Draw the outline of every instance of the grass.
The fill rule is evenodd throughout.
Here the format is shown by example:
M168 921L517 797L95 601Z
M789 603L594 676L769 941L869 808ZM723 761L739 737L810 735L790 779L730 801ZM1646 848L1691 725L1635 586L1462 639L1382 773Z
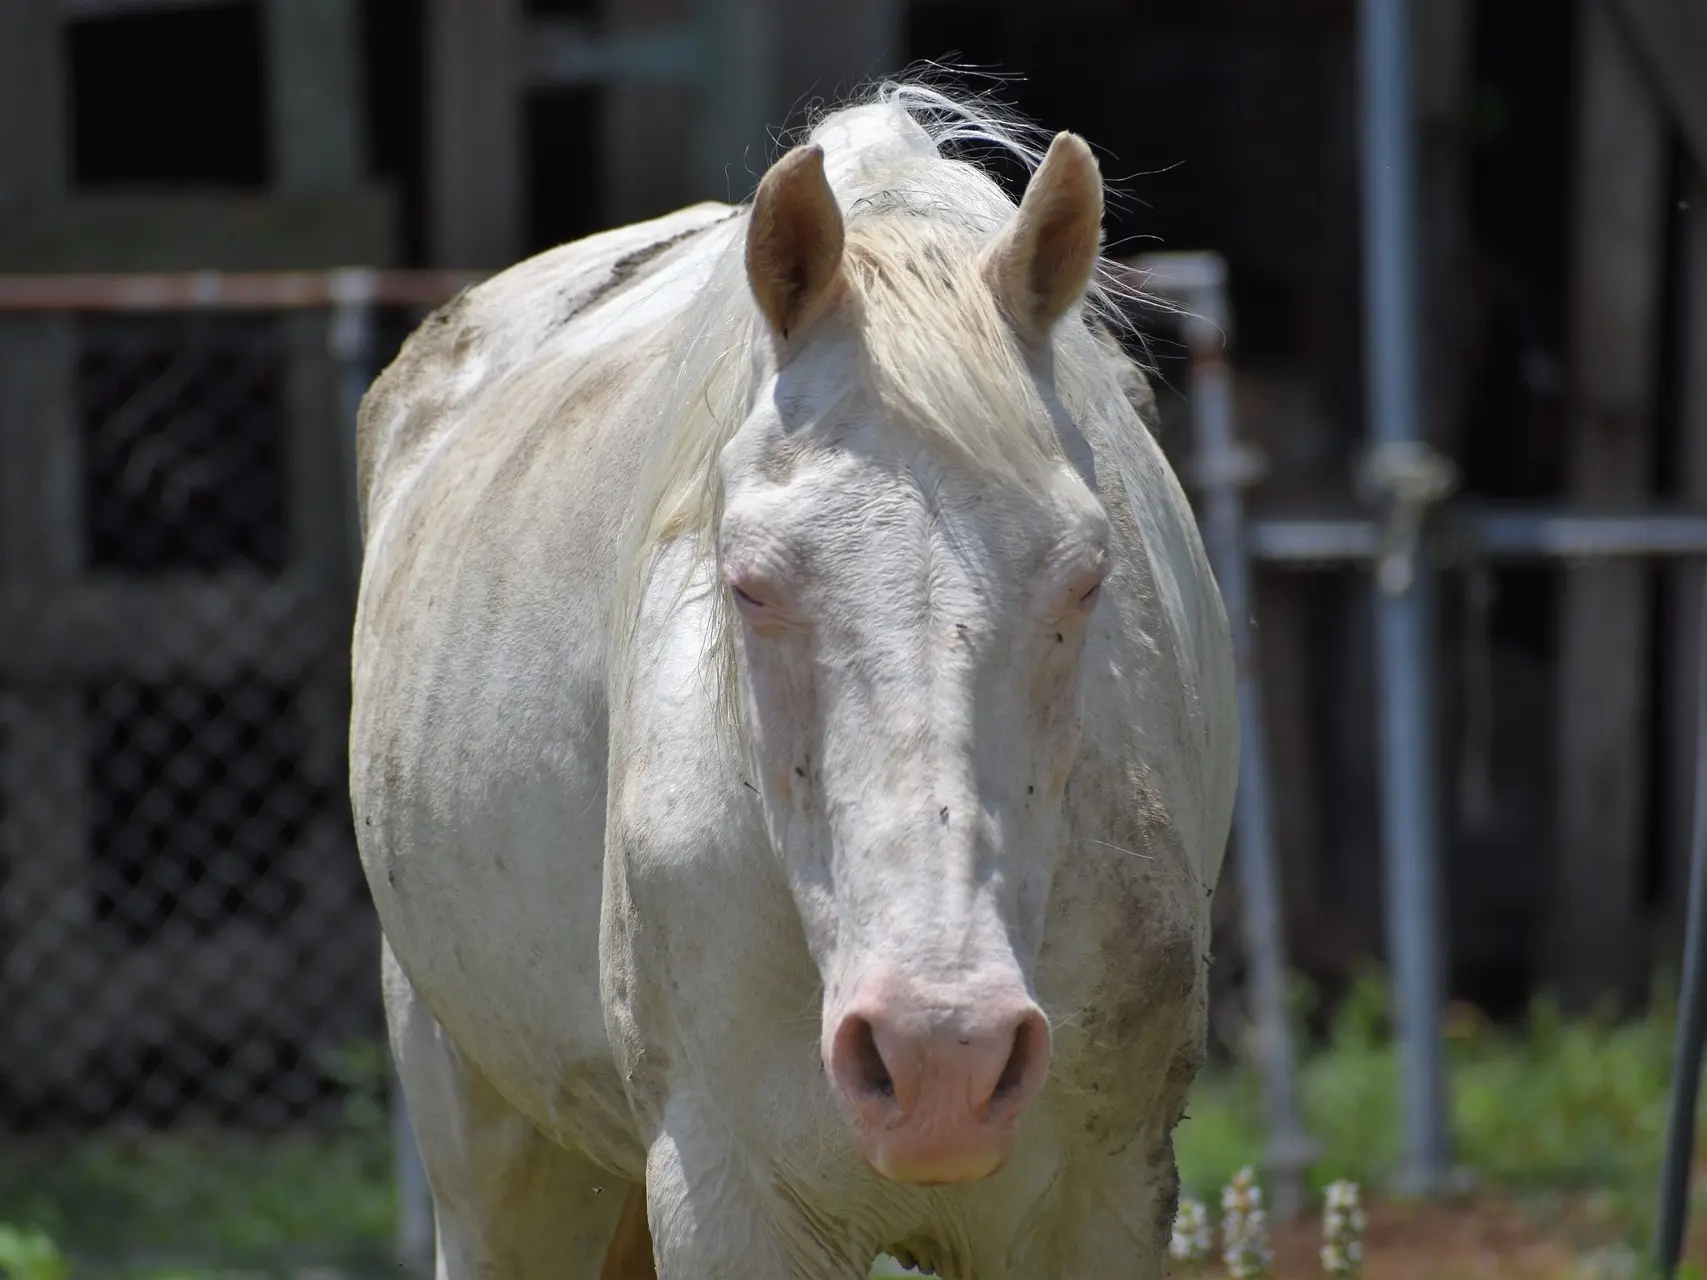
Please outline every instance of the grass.
M1631 1238L1644 1240L1649 1229L1663 1143L1675 1009L1663 998L1642 1018L1620 1022L1602 1018L1564 1019L1550 1000L1540 999L1518 1028L1498 1028L1470 1010L1453 1010L1447 1019L1446 1054L1455 1161L1481 1185L1545 1206L1563 1193L1590 1193L1596 1220L1614 1223ZM1342 1176L1379 1189L1399 1157L1398 1063L1387 1014L1386 985L1373 973L1356 985L1338 1012L1327 1041L1305 1051L1298 1073L1305 1125L1322 1150L1311 1175L1312 1191ZM1259 1084L1250 1070L1209 1070L1201 1077L1175 1140L1183 1187L1210 1202L1238 1168L1262 1157L1265 1140Z
M45 1231L82 1260L134 1258L213 1260L236 1266L334 1261L349 1266L382 1265L393 1219L388 1146L367 1132L347 1131L334 1134L251 1140L216 1134L156 1135L49 1145L19 1144L0 1161L0 1219Z
M350 1121L338 1132L244 1141L228 1135L147 1135L44 1146L14 1143L0 1153L0 1223L13 1223L12 1248L29 1252L32 1229L44 1232L72 1255L79 1278L141 1261L154 1280L186 1280L180 1262L265 1270L320 1262L376 1275L385 1265L394 1212L388 1132L372 1060L354 1067ZM1447 1052L1456 1158L1488 1187L1519 1198L1537 1214L1556 1214L1561 1231L1593 1220L1596 1230L1641 1246L1650 1227L1670 1075L1673 1008L1664 1000L1638 1021L1567 1020L1542 1000L1519 1029L1498 1029L1470 1012L1454 1012L1448 1023ZM1377 1190L1397 1159L1397 1064L1382 982L1374 974L1358 985L1336 1015L1329 1038L1305 1052L1298 1074L1306 1123L1323 1150L1313 1174L1314 1189L1343 1176ZM1213 1204L1221 1187L1239 1167L1261 1160L1265 1141L1259 1085L1251 1071L1211 1067L1200 1080L1176 1142L1185 1190ZM21 1280L65 1280L49 1267L33 1275L5 1258L8 1236L0 1229L0 1270Z
M137 1132L72 1139L13 1140L0 1148L0 1224L10 1224L13 1239L37 1233L57 1242L76 1262L79 1277L118 1271L155 1280L209 1280L208 1265L242 1271L330 1265L352 1273L391 1272L389 1252L395 1217L389 1118L383 1101L388 1065L383 1044L358 1044L325 1065L346 1087L343 1122L324 1131L255 1136L224 1132ZM0 1225L0 1270L11 1280L64 1280L52 1274L33 1275L7 1259L5 1225Z

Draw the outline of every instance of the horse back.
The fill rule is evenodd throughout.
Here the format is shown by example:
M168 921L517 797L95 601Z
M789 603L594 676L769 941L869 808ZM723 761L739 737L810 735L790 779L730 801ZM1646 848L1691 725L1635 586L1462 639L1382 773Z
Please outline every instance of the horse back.
M698 232L735 214L733 207L706 201L654 219L591 235L529 258L462 292L435 311L415 329L363 398L356 426L357 494L364 535L371 530L382 508L448 432L478 416L478 402L537 357L542 347L574 322L587 320L600 304L640 281L663 254Z

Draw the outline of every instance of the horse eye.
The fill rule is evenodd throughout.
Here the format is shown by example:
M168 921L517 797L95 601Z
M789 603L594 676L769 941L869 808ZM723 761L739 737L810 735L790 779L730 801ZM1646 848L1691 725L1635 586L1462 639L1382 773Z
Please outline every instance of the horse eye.
M732 591L739 602L751 608L760 609L764 607L763 603L740 587L732 585Z
M1103 584L1098 582L1082 594L1080 598L1080 603L1084 605L1089 605L1095 602L1099 596L1102 590Z

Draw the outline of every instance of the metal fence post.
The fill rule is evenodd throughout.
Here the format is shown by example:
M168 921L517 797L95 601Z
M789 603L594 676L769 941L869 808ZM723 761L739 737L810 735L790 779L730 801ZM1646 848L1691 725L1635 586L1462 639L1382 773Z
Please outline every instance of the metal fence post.
M1692 843L1683 967L1664 1158L1654 1249L1659 1276L1670 1278L1678 1266L1687 1218L1691 1168L1697 1128L1697 1107L1704 1047L1707 1043L1707 594L1703 592L1699 643Z
M342 470L347 501L345 516L352 589L359 583L363 556L363 539L356 490L356 424L362 400L375 374L373 367L373 303L376 290L376 274L372 269L352 268L333 272L328 286L332 304L327 342L338 367L338 391L344 429L339 435Z
M363 535L356 495L355 427L361 403L374 376L373 305L377 275L364 268L335 272L329 285L333 303L328 333L329 346L338 364L340 401L345 429L339 434L347 503L346 518L353 584L359 584L362 560ZM390 1074L390 1111L397 1214L394 1248L396 1259L406 1270L425 1275L433 1271L435 1246L433 1205L402 1087L394 1068Z
M1251 1004L1270 1135L1264 1165L1272 1183L1274 1212L1283 1221L1303 1209L1306 1172L1320 1152L1304 1127L1297 1095L1296 1058L1286 999L1287 960L1273 831L1268 745L1255 631L1251 543L1242 491L1261 477L1262 459L1238 440L1231 373L1225 353L1232 321L1225 259L1211 251L1147 254L1112 266L1117 275L1129 276L1135 297L1165 297L1176 304L1187 347L1193 452L1189 481L1201 496L1200 526L1227 614L1235 658L1240 739L1240 768L1232 837L1241 888L1241 929L1251 965Z
M1205 498L1204 531L1230 624L1237 674L1237 701L1241 730L1241 760L1234 829L1243 930L1248 948L1256 1030L1270 1133L1266 1163L1272 1182L1274 1212L1284 1221L1302 1210L1305 1196L1304 1173L1318 1154L1304 1127L1298 1107L1295 1062L1286 995L1287 962L1273 832L1267 735L1253 620L1255 610L1241 491L1259 475L1260 459L1236 440L1232 388L1223 349L1230 321L1224 260L1208 252L1177 261L1178 293L1189 302L1185 321L1197 483Z
M1689 879L1678 1015L1660 1206L1654 1245L1658 1275L1669 1280L1679 1264L1688 1217L1703 1051L1707 1044L1707 583L1697 587L1699 593L1696 647L1693 799ZM1707 341L1707 158L1698 156L1686 176L1685 198L1690 207L1685 221L1681 270L1685 303L1679 318L1685 350ZM1685 373L1681 390L1680 427L1697 430L1707 422L1707 369L1695 368Z
M391 1116L398 1216L394 1247L397 1259L404 1268L419 1275L431 1275L434 1269L435 1247L435 1220L431 1194L400 1081L393 1069L391 1077Z
M1439 1034L1442 970L1440 955L1435 752L1432 583L1426 570L1417 571L1417 530L1426 507L1447 489L1442 466L1422 445L1418 419L1416 247L1409 41L1411 17L1408 0L1362 0L1360 18L1364 280L1368 326L1367 389L1374 443L1371 478L1388 493L1387 543L1377 564L1377 630L1387 938L1395 984L1395 1014L1401 1049L1404 1145L1399 1183L1412 1193L1427 1194L1444 1185L1449 1154Z

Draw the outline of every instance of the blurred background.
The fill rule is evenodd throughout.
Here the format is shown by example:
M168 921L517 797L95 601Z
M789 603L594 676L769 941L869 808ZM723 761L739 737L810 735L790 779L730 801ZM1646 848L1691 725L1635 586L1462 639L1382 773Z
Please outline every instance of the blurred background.
M0 0L0 1271L48 1265L44 1231L86 1271L385 1267L418 1226L400 1185L377 986L377 936L353 848L345 792L348 626L358 558L347 484L353 403L412 326L468 279L565 240L702 199L741 199L816 105L923 59L1002 75L972 81L1044 125L1086 135L1114 188L1107 252L1210 251L1224 258L1236 429L1267 463L1245 498L1258 522L1367 512L1360 476L1368 434L1357 4L1349 0ZM1432 546L1431 657L1443 1018L1458 1199L1388 1224L1413 1271L1462 1234L1482 1262L1564 1269L1646 1231L1669 1063L1695 780L1699 561L1684 556L1497 560L1450 535ZM1707 515L1707 12L1697 0L1417 0L1411 26L1421 427L1469 502ZM1298 1102L1317 1149L1310 1185L1344 1174L1379 1184L1399 1151L1398 1070L1386 997L1377 650L1368 564L1326 556L1258 566L1253 593ZM1204 1196L1269 1143L1252 1056L1242 886L1232 859L1216 905L1214 1061L1179 1139L1188 1185ZM1183 475L1191 470L1192 373L1179 333L1157 326L1136 349L1156 370L1159 434ZM1687 521L1669 550L1707 550Z

